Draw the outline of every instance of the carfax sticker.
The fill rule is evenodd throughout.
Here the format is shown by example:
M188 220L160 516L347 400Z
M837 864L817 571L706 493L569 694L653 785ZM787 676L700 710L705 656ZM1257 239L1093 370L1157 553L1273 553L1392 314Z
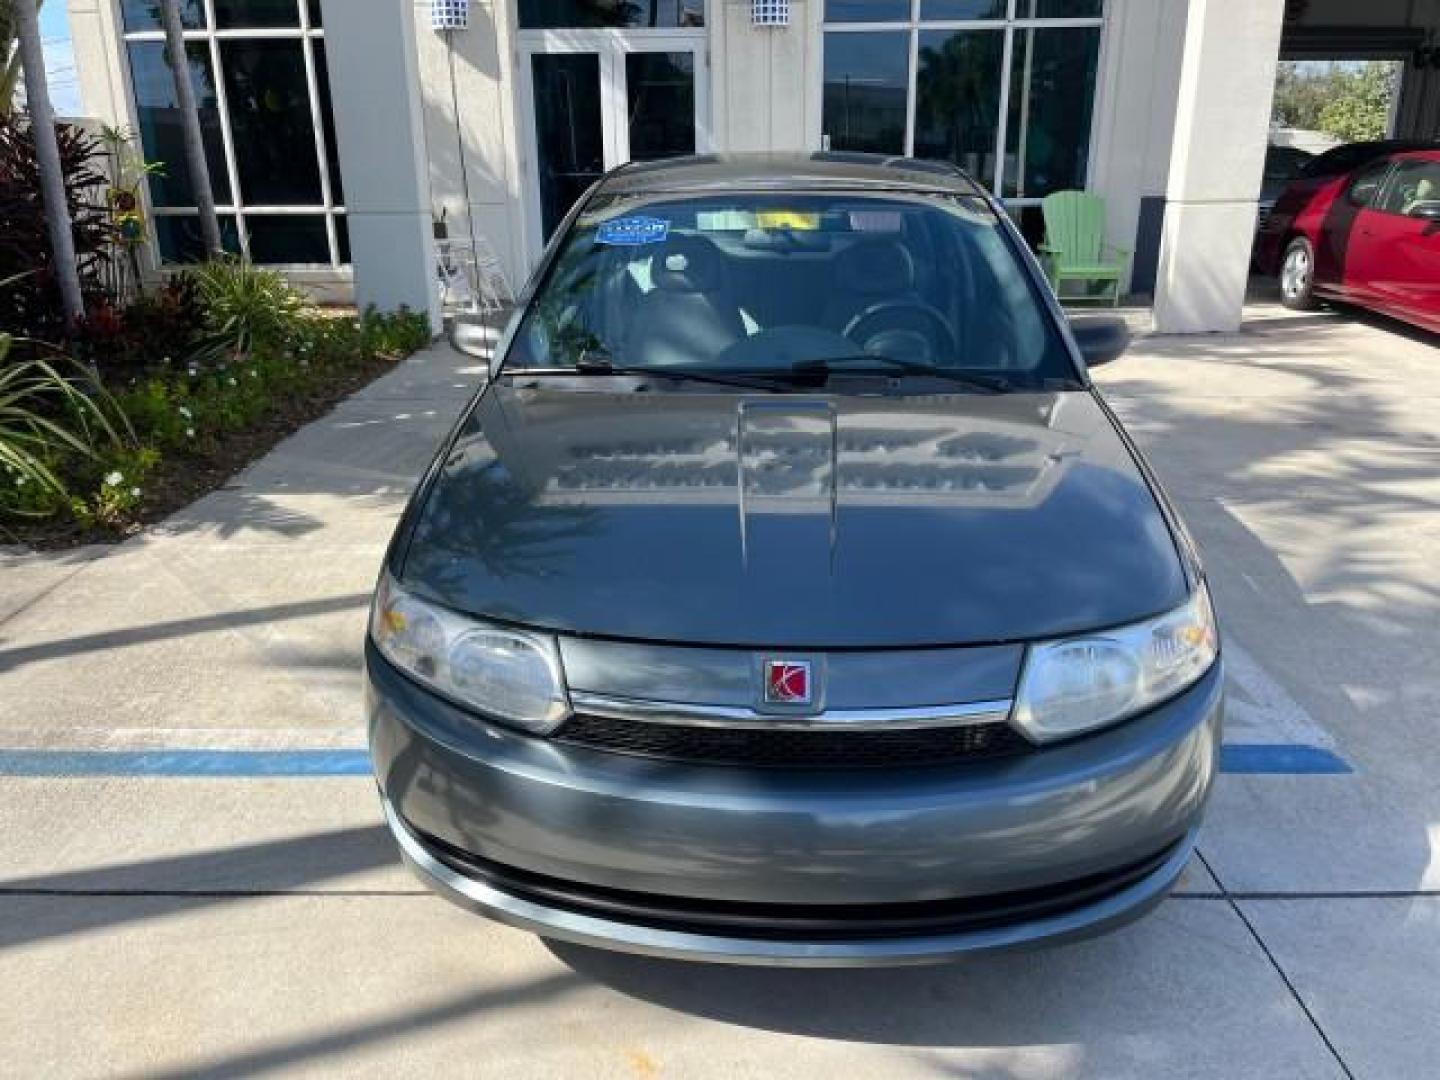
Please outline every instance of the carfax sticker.
M668 221L652 217L637 216L616 219L599 224L596 233L596 243L623 246L636 246L660 242L665 240L668 234Z

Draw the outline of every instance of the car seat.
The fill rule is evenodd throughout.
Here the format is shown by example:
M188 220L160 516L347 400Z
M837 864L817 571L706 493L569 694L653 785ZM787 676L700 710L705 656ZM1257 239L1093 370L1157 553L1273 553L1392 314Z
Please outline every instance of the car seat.
M669 366L708 361L746 334L739 308L730 291L725 258L712 242L700 237L673 234L662 244L652 258L650 271L651 289L638 301L626 339L626 363L647 366Z

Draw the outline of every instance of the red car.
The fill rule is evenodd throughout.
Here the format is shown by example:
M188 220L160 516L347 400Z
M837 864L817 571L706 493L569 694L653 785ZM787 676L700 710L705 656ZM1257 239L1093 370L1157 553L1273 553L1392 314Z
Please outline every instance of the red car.
M1279 277L1282 302L1292 309L1311 310L1323 300L1343 300L1440 332L1440 144L1392 142L1353 143L1327 152L1308 164L1276 203L1258 234L1254 261L1261 272Z

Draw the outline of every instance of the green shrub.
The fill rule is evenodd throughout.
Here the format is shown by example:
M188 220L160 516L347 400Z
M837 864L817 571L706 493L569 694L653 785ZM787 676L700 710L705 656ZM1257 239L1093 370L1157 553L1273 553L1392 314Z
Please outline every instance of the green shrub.
M129 428L104 391L81 372L69 376L48 360L36 359L7 364L15 340L8 334L0 334L0 472L6 482L0 486L0 515L32 516L49 513L69 495L61 463L69 459L94 462L105 451L122 451L129 442Z
M276 272L260 269L240 259L222 259L205 264L191 271L204 316L205 327L201 353L208 358L241 357L256 349L283 344L306 305L304 298Z

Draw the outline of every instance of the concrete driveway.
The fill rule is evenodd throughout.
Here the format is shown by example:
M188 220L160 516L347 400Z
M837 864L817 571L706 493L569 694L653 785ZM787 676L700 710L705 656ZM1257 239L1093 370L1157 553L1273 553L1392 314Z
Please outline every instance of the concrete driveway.
M369 778L353 769L362 740L357 670L367 595L404 493L480 377L472 363L440 347L420 356L285 443L229 486L119 549L0 560L0 1044L17 1076L320 1074L541 1076L1332 1077L1432 1077L1440 1059L1440 737L1440 570L1440 352L1431 340L1383 326L1260 310L1239 336L1145 339L1101 380L1175 495L1209 560L1230 649L1233 711L1225 768L1196 860L1177 895L1142 923L1106 938L1047 951L979 957L953 966L884 972L792 972L681 965L554 945L465 914L423 892L397 864Z

